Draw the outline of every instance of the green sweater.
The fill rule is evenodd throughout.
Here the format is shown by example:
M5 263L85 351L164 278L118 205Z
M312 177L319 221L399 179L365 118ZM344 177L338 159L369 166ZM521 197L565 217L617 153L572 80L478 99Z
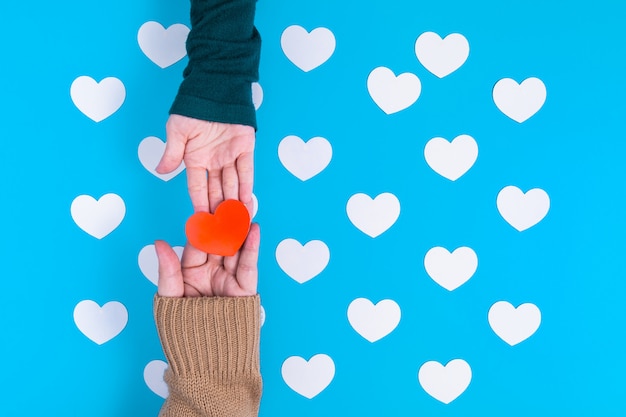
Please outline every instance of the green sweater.
M255 111L252 101L251 84L258 80L258 71L261 42L260 35L254 26L255 0L191 0L191 31L187 40L188 64L183 73L184 78L169 114L176 114L203 120L252 126L257 129Z

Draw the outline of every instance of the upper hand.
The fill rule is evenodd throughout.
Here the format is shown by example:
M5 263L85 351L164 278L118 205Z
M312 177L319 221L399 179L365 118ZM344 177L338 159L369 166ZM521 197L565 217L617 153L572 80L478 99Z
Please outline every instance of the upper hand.
M253 156L255 137L254 127L249 126L210 122L179 115L170 115L166 127L167 138L165 152L156 169L157 173L164 174L175 170L184 159L186 165L188 188L194 211L214 212L215 204L225 200L223 189L237 187L239 196L234 197L250 208L252 204L253 174Z

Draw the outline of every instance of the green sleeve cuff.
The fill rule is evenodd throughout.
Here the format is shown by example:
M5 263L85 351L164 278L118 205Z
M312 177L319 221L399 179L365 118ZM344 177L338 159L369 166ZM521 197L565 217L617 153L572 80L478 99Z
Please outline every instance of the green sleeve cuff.
M256 113L253 105L230 104L226 104L199 97L184 95L179 93L176 97L172 105L169 113L174 114L181 115L197 119L215 122L252 126L256 131L257 127L256 118Z

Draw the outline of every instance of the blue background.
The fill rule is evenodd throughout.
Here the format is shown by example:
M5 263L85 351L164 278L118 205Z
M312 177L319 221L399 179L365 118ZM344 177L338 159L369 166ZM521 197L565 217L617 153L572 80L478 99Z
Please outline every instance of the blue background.
M623 235L626 227L624 114L626 110L624 6L616 0L552 2L279 1L264 0L258 3L257 26L264 40L260 72L265 98L259 112L255 190L260 206L257 218L263 230L259 288L268 317L262 333L263 398L260 416L378 415L485 416L570 415L626 415L622 396L625 388ZM191 212L183 174L166 183L149 174L137 160L137 147L144 136L164 136L164 124L186 60L164 70L150 62L137 46L137 30L146 21L188 24L188 0L83 2L35 2L5 4L0 85L3 133L2 301L3 415L155 416L163 400L146 388L142 370L149 361L163 357L153 324L151 305L155 288L139 271L136 254L158 237L178 246L184 243L183 224ZM70 83L80 75L121 78L127 89L126 102L116 114L97 124L78 111L69 96ZM281 31L293 24L331 29L338 41L334 55L322 66L306 74L287 60L280 47ZM464 34L472 48L466 64L443 80L432 75L417 61L413 48L416 37L427 31ZM419 76L423 93L413 107L386 116L372 101L365 86L368 73L378 65ZM279 141L287 135L327 137L333 147L333 160L324 172L303 183L285 170L276 155ZM424 272L423 255L433 246L471 246L479 256L479 269L472 279L452 293L441 289ZM100 241L75 226L68 208L80 193L98 197L111 191L123 197L128 211L120 227ZM475 137L480 157L469 172L453 183L434 173L423 160L424 144L435 135L450 139L463 133ZM78 331L71 316L75 305L85 299L123 302L129 312L129 324L119 336L99 347ZM537 76L547 85L547 102L537 114L521 125L506 117L495 106L490 94L496 81L508 77L518 80ZM374 240L353 227L344 212L348 198L359 191L371 196L392 191L403 206L397 224ZM502 219L494 203L499 190L508 185L544 189L552 200L549 214L536 226L520 234ZM289 278L275 262L274 248L284 239L323 240L331 250L331 261L322 274L302 285ZM347 305L357 297L395 300L402 309L402 321L393 333L373 345L357 334L346 320ZM542 311L542 326L529 340L511 348L494 334L487 321L488 308L498 300L535 303ZM427 360L446 362L459 357L469 362L474 375L468 390L448 406L433 399L418 385L417 370ZM330 386L311 401L292 391L282 380L280 369L285 358L295 355L308 358L320 352L332 356L337 372Z

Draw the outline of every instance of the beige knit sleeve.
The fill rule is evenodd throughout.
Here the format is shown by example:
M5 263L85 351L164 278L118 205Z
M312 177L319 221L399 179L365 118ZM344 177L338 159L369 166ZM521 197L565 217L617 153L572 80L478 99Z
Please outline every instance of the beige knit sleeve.
M169 390L169 395L160 412L159 417L257 417L262 388L259 361L260 307L260 296L242 297L223 297L167 298L156 295L154 301L154 314L158 332L169 367L164 374Z

